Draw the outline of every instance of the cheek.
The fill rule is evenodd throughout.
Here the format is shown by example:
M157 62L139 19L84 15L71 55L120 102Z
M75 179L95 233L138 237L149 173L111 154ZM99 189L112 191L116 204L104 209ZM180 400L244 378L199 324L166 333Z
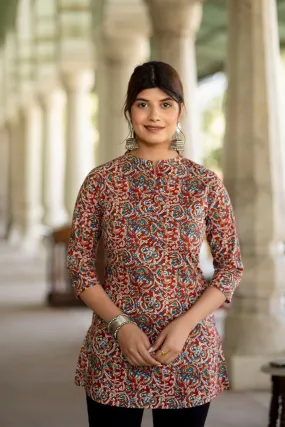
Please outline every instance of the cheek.
M178 122L178 113L175 111L171 111L165 118L165 122L170 131L173 131L173 133L175 132Z
M171 111L169 113L169 118L176 126L179 120L179 110L177 109L171 109Z
M139 125L141 124L146 120L146 116L147 116L146 110L140 109L133 109L132 111L131 109L131 114L132 122L135 127L135 125Z

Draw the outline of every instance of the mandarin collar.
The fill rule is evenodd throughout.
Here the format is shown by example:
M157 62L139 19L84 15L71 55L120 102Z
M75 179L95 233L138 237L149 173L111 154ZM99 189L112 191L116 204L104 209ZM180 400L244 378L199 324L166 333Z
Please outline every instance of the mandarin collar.
M135 164L136 165L140 165L152 168L154 167L154 161L146 159L141 158L133 154L128 151L126 151L123 157L129 160ZM176 158L167 159L163 159L158 161L156 167L164 166L175 166L180 165L183 159L183 157L179 152Z

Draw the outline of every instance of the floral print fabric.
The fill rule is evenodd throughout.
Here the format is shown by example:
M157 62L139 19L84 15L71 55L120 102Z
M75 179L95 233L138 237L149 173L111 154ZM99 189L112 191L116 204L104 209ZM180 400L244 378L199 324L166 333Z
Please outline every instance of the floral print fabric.
M208 285L199 267L199 253L205 234L209 243L214 261L215 272L210 285L220 290L229 302L241 278L242 268L239 245L230 200L222 182L214 173L188 159L180 157L155 163L128 153L92 170L83 183L76 202L72 224L67 263L76 295L99 282L94 263L99 240L103 237L106 262L103 287L114 303L135 321L153 343L168 323L191 308ZM184 408L204 404L228 387L228 377L220 337L216 329L213 314L208 316L192 330L181 353L171 364L160 367L137 367L130 365L121 352L118 344L107 330L105 322L94 313L92 321L80 352L76 374L76 384L84 386L89 396L99 403L118 406L148 408Z

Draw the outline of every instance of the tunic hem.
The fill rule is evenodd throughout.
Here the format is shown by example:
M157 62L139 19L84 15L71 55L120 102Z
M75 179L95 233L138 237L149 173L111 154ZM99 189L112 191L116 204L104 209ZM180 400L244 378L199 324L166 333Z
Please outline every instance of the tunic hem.
M217 391L212 395L209 397L202 400L199 405L195 404L196 405L187 404L187 406L183 405L183 404L178 406L172 407L167 406L163 405L156 406L146 405L144 406L130 405L124 406L126 405L114 405L111 400L107 402L101 402L100 399L96 399L95 401L100 404L102 404L110 406L121 407L133 409L185 409L193 407L200 406L206 404L210 402L217 397L222 393L229 390L230 389L229 385L225 386L221 386L218 391ZM82 387L85 391L86 394L93 400L94 400L90 394L87 390L84 384L81 383L77 381L75 382L76 386Z

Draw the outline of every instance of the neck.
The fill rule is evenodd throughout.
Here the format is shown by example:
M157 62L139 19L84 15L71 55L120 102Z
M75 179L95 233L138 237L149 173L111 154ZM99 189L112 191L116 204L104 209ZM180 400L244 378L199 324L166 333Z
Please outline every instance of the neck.
M179 154L175 151L171 150L167 147L145 147L144 145L140 144L139 143L139 147L136 149L131 151L131 154L146 160L156 161L163 160L167 160L177 158Z

